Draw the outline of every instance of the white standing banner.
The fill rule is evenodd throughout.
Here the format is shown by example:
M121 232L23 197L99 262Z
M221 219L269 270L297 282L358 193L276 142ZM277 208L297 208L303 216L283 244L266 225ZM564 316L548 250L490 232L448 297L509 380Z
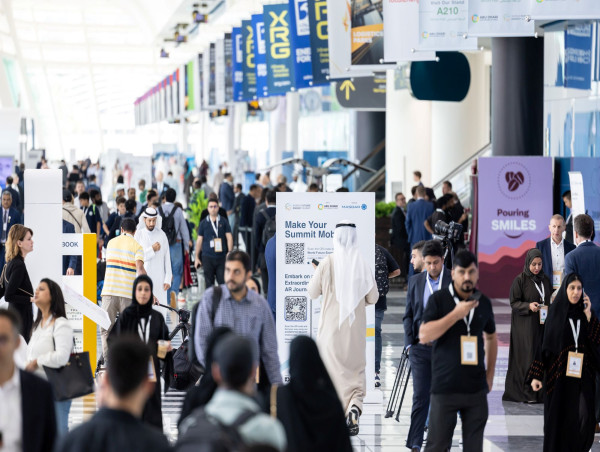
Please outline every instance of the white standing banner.
M584 187L583 180L581 172L577 171L578 172L569 172L570 187L571 193L571 199L572 203L571 214L573 219L578 215L586 213L584 197Z
M389 62L428 61L435 60L436 56L435 51L424 51L420 52L416 51L419 46L419 0L410 0L403 2L399 2L395 0L383 0L384 36L384 61Z
M535 33L535 25L533 20L529 20L530 0L513 0L509 2L505 0L469 0L468 5L469 16L468 27L468 35L471 37L506 37L533 36Z
M219 106L225 106L225 57L224 38L218 38L215 44L215 83L216 95L215 93L216 104Z
M320 316L320 298L312 301L307 292L307 287L315 271L311 263L313 259L320 261L333 252L333 237L336 224L344 220L348 220L356 224L362 256L370 263L373 273L375 266L375 204L374 193L277 193L277 239L276 256L277 268L276 325L281 371L285 382L289 381L289 344L296 336L305 335L316 338ZM374 306L367 306L366 351L366 371L367 393L364 403L381 403L382 399L380 391L376 391L374 385L374 362L375 344L374 339L375 317Z
M419 27L420 31L419 42L419 50L450 51L477 50L477 38L467 38L468 28L468 4L467 0L420 0L419 5Z
M558 20L581 19L600 19L600 2L597 0L529 0L530 8L530 15L532 19L539 20Z

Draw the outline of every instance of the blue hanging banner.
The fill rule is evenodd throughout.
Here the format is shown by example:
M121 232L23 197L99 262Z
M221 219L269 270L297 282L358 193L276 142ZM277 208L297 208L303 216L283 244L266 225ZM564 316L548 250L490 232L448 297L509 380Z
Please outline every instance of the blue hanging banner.
M289 91L294 87L294 63L292 51L288 6L287 4L269 4L264 6L263 14L265 27L265 37L267 52L267 73L269 94L273 95L284 94Z
M266 49L264 23L263 14L253 14L252 19L253 37L254 41L255 57L256 84L258 97L267 97L269 94L268 89L267 72Z
M289 0L290 31L293 51L295 71L294 81L296 89L312 86L313 77L312 70L309 14L309 9L307 0Z
M568 27L565 31L565 70L564 87L587 90L591 90L592 62L592 53L593 33L592 24L582 24Z
M329 68L328 28L327 23L327 0L307 0L309 16L310 34L311 59L313 79L313 85L328 84Z
M244 100L243 83L243 65L242 38L241 27L234 27L231 34L232 38L233 54L233 100L236 102L240 102Z
M257 92L255 65L255 53L253 35L252 20L243 20L241 29L242 39L242 49L243 59L242 63L243 77L243 101L248 101L255 100Z

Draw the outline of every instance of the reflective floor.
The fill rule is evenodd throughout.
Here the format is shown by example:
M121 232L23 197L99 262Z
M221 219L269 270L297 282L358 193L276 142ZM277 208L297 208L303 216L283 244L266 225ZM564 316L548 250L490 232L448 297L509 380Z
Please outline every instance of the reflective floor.
M501 401L508 361L508 352L510 325L510 307L507 300L494 300L493 305L499 339L499 351L493 389L488 398L490 414L485 432L484 451L541 451L543 442L543 404L531 405ZM396 374L396 369L403 347L403 331L402 320L405 302L405 292L394 291L388 295L388 306L383 325L383 350L381 376L384 401L383 406L365 405L363 414L360 419L360 434L351 441L356 451L398 451L404 449L410 422L410 412L412 396L412 382L409 383L398 423L393 418L385 419L384 414ZM172 440L176 440L177 432L176 425L183 399L183 392L169 391L163 398L164 431ZM95 410L95 401L93 395L73 402L69 421L71 426L77 425L90 416ZM462 450L460 438L461 427L459 419L453 439L452 450ZM168 318L167 322L170 330L176 324L174 319ZM189 292L187 301L192 301L198 296ZM596 442L591 450L600 451L600 444ZM175 348L180 342L180 337L174 341Z

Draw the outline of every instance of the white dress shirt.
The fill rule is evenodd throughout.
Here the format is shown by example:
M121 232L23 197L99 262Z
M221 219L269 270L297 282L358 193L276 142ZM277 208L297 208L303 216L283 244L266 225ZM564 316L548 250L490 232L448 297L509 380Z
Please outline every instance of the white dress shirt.
M64 366L68 363L73 345L73 331L67 319L59 316L53 324L48 323L43 327L39 324L33 331L27 350L27 362L37 359L38 368L33 372L41 378L47 379L43 366L54 368L59 368Z
M557 271L562 273L565 267L564 246L564 239L558 244L551 238L550 240L551 244L551 248L552 268L553 271Z
M22 401L19 369L15 366L12 378L3 385L0 386L0 421L0 432L2 432L3 447L1 448L2 452L22 452Z

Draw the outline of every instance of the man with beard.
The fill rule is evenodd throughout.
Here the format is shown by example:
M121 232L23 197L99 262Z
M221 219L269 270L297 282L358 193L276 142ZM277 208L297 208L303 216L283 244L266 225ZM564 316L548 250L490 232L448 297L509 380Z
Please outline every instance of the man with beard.
M168 304L167 295L167 290L171 287L172 275L169 247L167 236L162 229L162 219L154 207L149 207L141 214L134 238L142 246L144 253L144 268L154 283L154 295L160 304Z
M457 412L461 414L463 442L463 450L481 451L483 447L483 435L488 416L487 393L492 390L498 344L494 316L490 300L475 288L478 280L478 270L475 255L463 249L455 255L452 272L452 284L446 289L438 290L431 295L426 306L419 332L420 343L433 343L432 356L432 375L429 424L426 452L446 450L451 443L457 419Z

